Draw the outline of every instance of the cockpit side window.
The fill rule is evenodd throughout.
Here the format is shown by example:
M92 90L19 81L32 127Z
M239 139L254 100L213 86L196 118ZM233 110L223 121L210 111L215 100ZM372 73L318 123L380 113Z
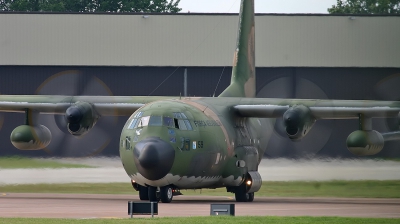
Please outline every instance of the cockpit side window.
M175 128L179 129L178 119L174 118L174 124Z
M186 115L184 113L180 113L182 118L184 119L188 119Z
M138 121L138 119L133 119L130 124L129 123L128 129L134 129L135 128Z
M137 128L138 127L144 127L148 126L150 118L150 116L145 116L147 117L143 117L139 120Z
M189 120L184 120L185 124L187 128L187 130L193 130L193 129Z
M139 113L135 114L131 122L129 123L128 128L128 129L132 129L136 128L139 122L137 121L140 121L141 116L142 118L143 112L137 112Z
M181 113L175 112L174 113L173 112L174 118L181 119L182 118Z
M137 113L134 117L134 118L138 118L142 117L143 113L144 112L141 112Z
M178 120L178 125L180 130L187 130L186 124L185 124L184 120Z
M182 130L193 130L192 126L190 122L185 114L180 112L175 112L173 113L174 117L174 122L175 128Z

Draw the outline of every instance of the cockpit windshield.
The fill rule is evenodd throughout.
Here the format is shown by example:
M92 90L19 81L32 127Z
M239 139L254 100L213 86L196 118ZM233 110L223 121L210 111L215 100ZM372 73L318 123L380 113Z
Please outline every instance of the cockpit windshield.
M182 130L193 130L192 126L186 115L183 113L173 113L174 118L173 118L166 116L146 116L142 117L143 113L144 112L140 112L138 113L137 113L129 124L127 129L132 129L145 127L150 126L165 126Z

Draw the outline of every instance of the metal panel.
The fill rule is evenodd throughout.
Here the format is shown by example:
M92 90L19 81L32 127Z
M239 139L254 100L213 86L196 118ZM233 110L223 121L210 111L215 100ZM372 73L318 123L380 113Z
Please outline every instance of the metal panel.
M64 14L0 14L0 29L3 30L0 35L0 64L5 65L66 65L153 66L181 66L190 65L215 66L221 64L221 59L225 60L222 64L231 64L231 51L226 51L234 46L236 31L235 17L225 16L184 16L151 15L146 19L141 15L110 15L76 14L72 15Z
M183 92L183 80L184 68L180 68L174 73L175 67L87 67L27 66L0 66L0 94L31 94L40 93L40 89L47 89L47 93L58 94L63 94L67 91L75 90L71 94L89 94L98 93L89 90L84 91L88 85L93 85L90 78L95 75L104 85L107 94L120 95L178 95ZM286 98L305 98L371 100L400 100L400 94L400 69L386 68L257 68L257 97ZM265 155L271 157L297 157L302 155L306 152L313 152L320 156L354 157L346 148L345 141L348 135L359 127L358 120L334 121L319 120L308 135L302 141L293 143L287 138L286 134L279 131L275 132L269 143L280 147L269 147ZM218 96L230 82L231 68L225 69L218 88L216 87L223 67L206 68L202 67L188 67L188 96L212 96L216 88L215 95ZM71 145L67 144L52 151L39 151L35 152L19 151L13 147L10 141L10 134L14 128L24 123L25 118L24 114L4 113L4 123L0 128L1 156L18 154L25 156L71 156ZM121 130L129 117L117 117L106 125L110 143L97 153L102 156L117 156ZM373 119L373 129L383 133L398 130L396 119ZM376 156L381 157L400 157L399 147L400 142L385 142L385 148ZM76 90L62 80L68 80L65 76L73 76L74 72L82 74L82 78L76 80ZM53 128L49 127L53 134L64 132L69 135L65 127L58 127L53 124ZM49 115L41 115L42 120L52 124L57 117ZM57 84L49 88L49 80L53 81ZM80 144L74 145L79 149Z
M237 14L204 14L148 15L148 19L139 14L20 14L0 13L0 65L38 65L133 66L231 66L237 31ZM257 15L256 20L257 29L256 36L256 66L261 67L400 67L400 46L398 42L400 38L400 16L356 16L351 19L347 16L311 15L277 15Z
M400 17L376 17L322 16L262 16L257 18L258 32L257 52L269 52L264 55L258 55L257 60L257 65L264 67L365 67L400 67L400 44L398 44L400 37ZM261 42L259 38L263 38Z

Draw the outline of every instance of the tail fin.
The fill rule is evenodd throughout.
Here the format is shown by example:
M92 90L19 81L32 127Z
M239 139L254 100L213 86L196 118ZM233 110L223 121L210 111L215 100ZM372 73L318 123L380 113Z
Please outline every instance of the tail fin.
M256 91L255 61L255 27L254 4L254 0L241 0L241 7L239 17L239 23L238 36L236 48L234 56L233 67L232 71L231 84L218 97L255 97Z

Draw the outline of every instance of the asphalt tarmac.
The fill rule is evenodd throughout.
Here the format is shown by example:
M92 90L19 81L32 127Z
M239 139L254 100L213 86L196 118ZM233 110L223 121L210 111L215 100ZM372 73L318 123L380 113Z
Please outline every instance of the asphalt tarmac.
M231 198L226 197L194 196L180 196L174 198L173 202L169 204L159 203L159 212L158 217L201 216L210 216L210 204L235 204L235 216L330 216L353 217L400 218L400 199L362 199L330 198L256 198L254 202L250 203L237 203ZM0 217L52 218L74 218L79 219L102 218L130 218L127 213L128 201L138 201L137 196L127 195L87 195L65 194L0 194ZM134 216L137 217L146 217L144 216Z
M262 198L256 197L254 203L236 203L233 198L225 197L193 196L176 196L171 204L159 204L159 217L172 216L210 216L210 204L235 203L237 216L331 216L354 217L373 217L400 218L400 199L361 199L327 198ZM128 201L139 201L137 195L91 195L69 194L28 194L4 193L0 192L0 217L59 218L75 218L79 219L98 218L128 218L127 209ZM400 179L400 163L391 161L355 160L302 160L298 161L283 159L269 160L262 160L259 171L265 181L321 180L396 180ZM54 159L61 162L86 164L95 166L98 168L74 169L0 169L0 184L55 183L89 182L93 183L112 182L130 182L129 178L124 171L118 158L91 158L89 159Z

